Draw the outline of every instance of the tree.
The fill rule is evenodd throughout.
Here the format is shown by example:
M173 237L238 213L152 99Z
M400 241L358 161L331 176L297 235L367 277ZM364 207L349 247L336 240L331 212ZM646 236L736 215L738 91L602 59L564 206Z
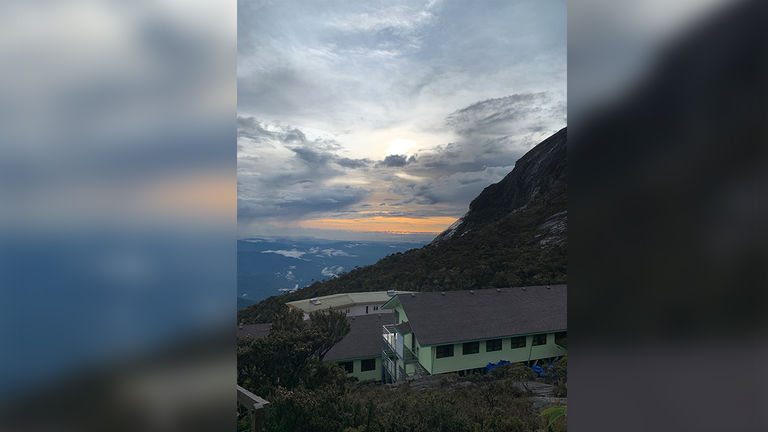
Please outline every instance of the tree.
M330 349L343 339L350 330L350 326L345 314L339 311L328 309L327 310L317 311L310 314L311 327L318 332L317 344L315 348L314 353L320 361L322 360Z
M281 387L291 389L301 385L317 386L338 381L340 373L345 378L347 374L340 372L338 365L325 366L321 362L326 353L350 331L346 316L341 312L325 311L313 313L311 322L303 319L303 312L283 307L277 314L267 337L258 339L248 337L238 339L238 383L262 396L272 394L276 388Z
M306 330L308 326L306 322L303 318L303 313L301 310L283 307L275 317L270 328L270 334L277 333L283 334L300 332Z

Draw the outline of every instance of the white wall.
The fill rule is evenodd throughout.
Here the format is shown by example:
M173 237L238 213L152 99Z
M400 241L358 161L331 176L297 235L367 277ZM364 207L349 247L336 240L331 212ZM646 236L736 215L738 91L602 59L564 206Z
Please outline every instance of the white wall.
M388 314L392 313L392 309L381 309L381 304L371 304L367 305L357 305L336 309L346 313L347 316L357 316L377 314ZM304 312L304 320L308 320L310 315ZM366 307L368 308L366 312Z

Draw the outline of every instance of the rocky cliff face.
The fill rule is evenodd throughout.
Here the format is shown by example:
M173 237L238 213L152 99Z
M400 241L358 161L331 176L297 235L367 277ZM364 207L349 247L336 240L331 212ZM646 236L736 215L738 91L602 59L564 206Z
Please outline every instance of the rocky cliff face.
M466 214L433 240L432 244L438 244L450 238L462 237L475 230L482 229L513 213L524 209L531 203L537 200L560 200L566 203L566 153L567 131L564 127L559 131L535 147L518 160L513 170L500 182L487 187L472 201ZM552 208L552 215L542 222L542 227L550 232L543 243L547 244L557 241L558 236L565 233L565 225L567 221L567 208Z

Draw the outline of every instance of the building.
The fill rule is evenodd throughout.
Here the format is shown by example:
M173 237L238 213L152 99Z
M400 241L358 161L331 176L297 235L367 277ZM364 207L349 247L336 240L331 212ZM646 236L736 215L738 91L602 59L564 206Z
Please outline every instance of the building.
M350 327L350 332L325 355L324 360L335 362L347 370L348 374L357 378L361 381L370 380L380 381L382 377L381 360L381 332L382 326L391 322L391 309L380 313L358 316L351 316L347 317ZM256 339L267 337L271 328L271 323L238 325L237 338L252 337Z
M359 316L351 316L347 318L350 325L350 332L326 354L324 361L334 361L347 370L348 374L357 378L361 381L370 380L380 381L382 377L381 360L381 330L383 325L391 322L391 313L385 314L374 314Z
M392 310L391 322L382 326L383 347L381 352L384 382L395 382L411 376L452 372L467 372L483 368L489 363L496 363L501 360L532 363L544 359L552 360L566 354L566 349L557 343L567 330L567 285L553 285L466 291L428 292L397 294L381 307L386 310Z
M328 309L344 311L349 316L358 316L372 314L385 313L390 314L392 310L380 310L381 306L388 301L395 295L410 292L396 291L378 291L372 292L343 293L295 301L286 303L289 308L300 310L304 312L304 320L308 319L311 312Z

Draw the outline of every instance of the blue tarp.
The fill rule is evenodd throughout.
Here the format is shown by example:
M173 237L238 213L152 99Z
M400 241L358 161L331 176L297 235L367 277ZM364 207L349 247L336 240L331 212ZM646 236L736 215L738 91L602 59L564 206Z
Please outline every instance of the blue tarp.
M488 363L485 368L486 374L492 370L504 365L510 364L512 362L504 360L501 360L497 363ZM546 370L542 366L534 365L531 369L536 373L538 377L546 376L547 374ZM552 368L552 365L550 363L549 368Z
M494 364L489 362L486 367L486 373L487 373L494 369L507 364L510 364L511 362L504 360L500 360L499 362Z

